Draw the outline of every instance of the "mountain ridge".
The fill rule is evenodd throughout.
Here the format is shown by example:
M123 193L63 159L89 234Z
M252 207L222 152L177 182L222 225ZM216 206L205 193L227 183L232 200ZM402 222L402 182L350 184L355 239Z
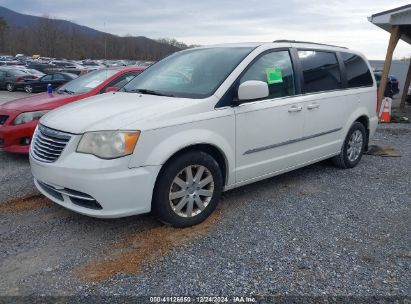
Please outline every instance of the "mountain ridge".
M88 54L96 56L102 56L108 54L107 59L118 59L122 56L133 57L123 59L148 59L157 60L176 51L181 50L180 48L148 38L144 36L131 36L123 37L101 31L63 19L57 19L24 14L12 10L0 5L0 16L7 22L9 29L8 39L3 39L0 51L6 51L5 44L16 53L25 52L35 52L36 48L43 53L48 51L40 45L36 45L36 41L31 41L32 46L25 47L13 35L24 37L38 34L41 27L53 27L55 32L60 36L65 36L68 38L74 36L81 36L81 43L85 43L91 45L83 49L89 49ZM73 52L72 56L57 56L60 57L81 57L86 50L83 51ZM43 28L43 35L49 37L52 29L48 29ZM68 44L68 40L60 39L60 44ZM41 54L45 56L51 56L56 54ZM14 44L7 40L15 40ZM61 55L69 53L61 51ZM96 48L101 51L96 53ZM127 45L127 47L121 47L121 45ZM85 54L84 57L92 57ZM136 56L133 56L133 49ZM120 44L120 46L113 45Z

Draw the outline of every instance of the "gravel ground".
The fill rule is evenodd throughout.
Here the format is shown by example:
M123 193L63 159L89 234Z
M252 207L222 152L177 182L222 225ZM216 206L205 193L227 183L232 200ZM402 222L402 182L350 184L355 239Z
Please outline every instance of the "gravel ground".
M135 216L123 219L109 220L93 219L70 212L36 195L0 204L0 294L5 295L188 295L337 295L374 296L411 295L410 273L411 259L410 226L411 180L411 124L391 125L380 125L373 144L391 145L400 150L402 158L387 158L365 155L357 167L350 170L340 170L324 162L225 193L218 210L209 221L196 227L181 230L162 226L149 215ZM27 158L0 153L0 201L33 191Z
M0 151L0 202L8 200L12 198L17 197L35 192L35 187L33 182L29 164L29 160L27 155L16 155Z
M7 200L11 198L28 194L33 193L35 189L29 168L28 157L24 155L16 155L5 153L0 151L0 202ZM28 96L28 93L17 91L14 92L0 91L0 105L11 100Z

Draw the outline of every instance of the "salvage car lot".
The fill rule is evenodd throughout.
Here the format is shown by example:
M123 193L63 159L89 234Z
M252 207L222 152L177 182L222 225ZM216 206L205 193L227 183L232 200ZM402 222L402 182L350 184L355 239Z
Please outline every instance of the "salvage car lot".
M203 224L188 229L177 229L163 226L149 215L112 220L94 219L76 214L54 204L37 194L32 183L27 157L0 153L0 274L0 295L23 295L38 294L55 295L88 294L111 295L231 295L288 294L320 295L324 293L334 295L408 295L410 288L411 245L409 241L411 193L411 126L407 124L379 126L373 143L392 145L401 151L402 158L384 158L365 155L357 167L350 170L340 170L324 162L225 193L217 212ZM10 96L9 92L0 92L0 100L5 95Z

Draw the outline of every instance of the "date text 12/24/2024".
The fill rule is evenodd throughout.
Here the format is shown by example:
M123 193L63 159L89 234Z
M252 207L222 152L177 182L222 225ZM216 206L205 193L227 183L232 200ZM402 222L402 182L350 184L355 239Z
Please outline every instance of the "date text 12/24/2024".
M187 296L170 296L166 297L150 297L150 302L153 303L254 303L258 301L253 297L236 296L230 297L218 296L214 297L204 296L191 297Z

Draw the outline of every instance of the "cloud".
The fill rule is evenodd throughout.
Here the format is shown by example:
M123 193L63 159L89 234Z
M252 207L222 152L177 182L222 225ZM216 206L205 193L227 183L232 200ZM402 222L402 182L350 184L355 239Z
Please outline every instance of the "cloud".
M182 0L160 0L152 1L130 0L115 1L83 0L2 0L0 4L16 11L29 14L40 15L46 14L54 17L68 20L104 31L119 35L128 34L153 38L166 37L175 38L189 44L210 44L226 42L255 41L271 41L277 39L286 39L305 40L346 46L364 52L370 59L380 59L384 58L389 34L368 22L367 17L375 13L393 8L393 4L384 0L364 0L360 2L356 0L339 1L335 0L319 1L293 0L286 1L234 0L227 1L213 0L202 1ZM409 56L411 52L408 44L400 43L395 54L398 57ZM395 6L408 5L407 1L397 0Z

